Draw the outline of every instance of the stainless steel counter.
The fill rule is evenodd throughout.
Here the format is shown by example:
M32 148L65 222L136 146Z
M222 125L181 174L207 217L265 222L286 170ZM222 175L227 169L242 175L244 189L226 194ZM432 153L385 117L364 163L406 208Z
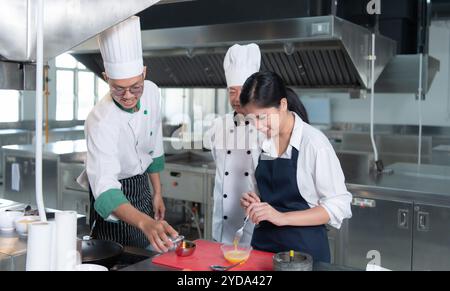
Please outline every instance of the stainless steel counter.
M52 129L49 131L54 132L67 132L80 131L84 131L84 126L80 125L77 126L76 126L65 128L58 128Z
M190 151L182 154L173 155L166 157L166 164L177 168L181 170L185 170L200 173L210 174L214 175L216 170L215 162L212 157L210 152L196 151Z
M11 200L0 199L0 209L2 209L6 208L6 209L12 206L20 204L18 202L10 201Z
M386 174L379 175L374 173L368 174L361 171L346 181L350 192L365 189L369 189L374 191L380 195L379 198L383 197L387 199L392 198L415 201L431 201L441 202L450 205L450 167L431 165L423 165L420 167L414 164L399 163L386 167L394 171L392 175ZM367 194L368 198L370 198L370 194Z
M450 165L450 145L441 145L434 147L432 153L432 162L433 164L442 165Z
M8 135L23 134L31 134L31 131L22 129L1 129L0 132L0 136Z
M6 232L0 231L0 271L24 271L25 267L27 247L27 237L19 235L17 232ZM13 201L1 199L0 201L3 205L7 205L2 209L19 210L23 210L27 205ZM85 222L86 216L78 214L78 236L81 237L89 232ZM46 212L51 213L58 212L58 210L46 208ZM34 210L37 207L33 207Z
M45 144L43 147L43 157L55 158L58 157L60 158L62 162L84 162L87 150L86 141L84 140L72 140L68 141L61 141L53 143ZM2 147L2 149L5 153L8 152L20 152L34 157L35 147L36 146L28 144L30 145L11 145Z
M84 126L80 125L76 126L50 129L49 132L49 142L56 142L66 140L74 140L85 139Z

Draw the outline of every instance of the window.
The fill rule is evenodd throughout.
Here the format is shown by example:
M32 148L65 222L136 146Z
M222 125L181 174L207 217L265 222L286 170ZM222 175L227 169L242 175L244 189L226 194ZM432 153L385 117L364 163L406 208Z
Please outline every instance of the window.
M98 100L99 100L105 96L110 91L109 86L103 79L97 78L97 92L98 92L97 96Z
M216 89L192 89L193 117L193 126L194 136L195 140L202 140L203 134L212 125L211 121L213 120L216 109Z
M186 117L189 113L189 96L186 94L188 93L186 89L162 89L162 95L163 123L169 125L174 126L189 122Z
M172 130L181 125L184 125L183 135L192 137L196 140L200 139L202 134L212 125L212 121L217 114L222 115L231 111L227 96L226 89L171 89L162 89L162 107L163 121L165 136L171 136Z
M0 90L0 100L6 104L8 105L6 106L0 106L0 122L15 122L19 121L19 111L20 93L19 91L7 90Z
M78 99L77 108L78 106L77 115L77 120L85 120L91 110L94 106L95 98L95 81L96 79L93 73L89 72L79 72L78 77Z
M57 103L56 120L85 120L87 116L99 99L106 95L109 90L109 86L101 79L97 77L82 64L79 62L69 54L64 54L56 57L57 83Z
M72 120L74 116L74 72L70 71L59 70L57 73L57 101L56 120Z

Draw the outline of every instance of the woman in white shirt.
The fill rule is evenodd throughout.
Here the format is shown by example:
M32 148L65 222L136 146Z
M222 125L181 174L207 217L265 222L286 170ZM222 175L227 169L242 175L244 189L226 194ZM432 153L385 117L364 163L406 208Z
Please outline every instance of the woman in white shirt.
M252 246L256 249L273 252L298 251L312 255L315 261L330 262L330 252L325 224L340 228L343 220L351 217L351 195L347 190L343 173L338 159L328 139L318 130L302 121L299 99L286 92L286 87L281 77L271 72L253 74L245 83L240 98L241 104L248 115L254 119L256 127L268 137L262 144L262 151L255 174L260 197L253 193L246 193L241 200L241 204L254 223L258 225L252 237Z

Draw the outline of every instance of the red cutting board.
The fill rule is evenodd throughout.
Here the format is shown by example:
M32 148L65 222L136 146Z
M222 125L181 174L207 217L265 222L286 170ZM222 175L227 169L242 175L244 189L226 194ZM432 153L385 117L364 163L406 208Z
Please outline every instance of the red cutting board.
M210 271L209 265L218 265L227 266L232 265L224 259L223 254L220 248L222 244L203 240L196 240L196 249L193 255L186 257L179 257L173 252L163 254L153 258L152 262L155 264L178 269L180 270L201 271ZM236 271L273 271L273 265L272 258L274 254L255 250L252 250L250 257L246 263L231 270Z

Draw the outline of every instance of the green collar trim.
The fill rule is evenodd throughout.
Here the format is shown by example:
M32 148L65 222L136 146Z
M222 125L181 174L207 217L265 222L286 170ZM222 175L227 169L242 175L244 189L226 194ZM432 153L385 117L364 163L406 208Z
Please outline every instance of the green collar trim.
M126 109L119 104L119 103L114 100L114 98L112 98L113 101L115 105L119 107L120 109L124 111L133 114L131 113L135 113L134 109L133 108L131 109ZM141 105L140 100L139 100L136 106L139 112L140 108L141 110Z

